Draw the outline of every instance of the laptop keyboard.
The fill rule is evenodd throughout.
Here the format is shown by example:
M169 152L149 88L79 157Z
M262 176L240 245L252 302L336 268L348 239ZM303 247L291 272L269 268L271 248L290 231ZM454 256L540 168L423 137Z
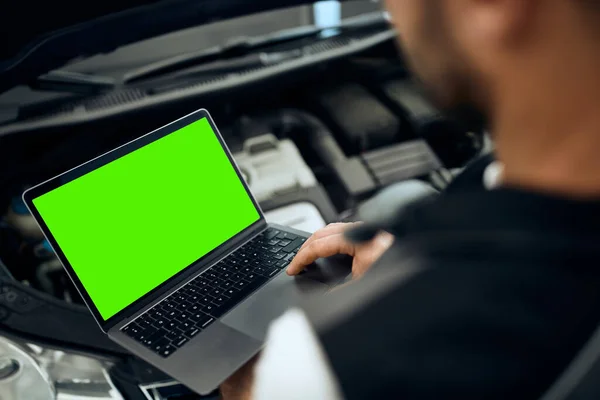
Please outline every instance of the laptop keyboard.
M265 231L175 292L122 329L123 332L164 358L169 356L239 303L288 265L306 239L291 233L270 228Z

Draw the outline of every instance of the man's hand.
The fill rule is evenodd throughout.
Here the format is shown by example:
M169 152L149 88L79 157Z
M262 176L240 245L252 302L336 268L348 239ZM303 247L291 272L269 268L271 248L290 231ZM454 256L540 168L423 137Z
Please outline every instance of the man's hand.
M344 233L346 230L355 227L357 223L337 223L328 225L328 226L314 233L303 245L294 259L287 268L288 275L296 275L303 271L305 267L311 264L320 258L333 256L337 254L345 254L353 257L352 271L352 275L354 279L358 278L365 274L375 261L393 244L394 236L386 232L382 232L371 241L361 244L355 244L350 242L345 238Z

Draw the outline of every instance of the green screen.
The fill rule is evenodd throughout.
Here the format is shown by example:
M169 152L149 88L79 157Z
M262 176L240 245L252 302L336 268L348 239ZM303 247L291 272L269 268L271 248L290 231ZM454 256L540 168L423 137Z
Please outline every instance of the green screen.
M45 194L32 200L35 206L103 318L108 319L258 220L260 216L206 118L191 124Z

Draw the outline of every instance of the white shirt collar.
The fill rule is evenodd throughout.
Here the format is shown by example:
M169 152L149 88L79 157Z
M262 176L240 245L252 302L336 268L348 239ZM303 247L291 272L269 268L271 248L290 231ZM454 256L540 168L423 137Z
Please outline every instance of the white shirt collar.
M483 176L483 184L486 189L491 190L498 188L502 183L502 177L504 170L504 164L498 161L493 161L485 170Z

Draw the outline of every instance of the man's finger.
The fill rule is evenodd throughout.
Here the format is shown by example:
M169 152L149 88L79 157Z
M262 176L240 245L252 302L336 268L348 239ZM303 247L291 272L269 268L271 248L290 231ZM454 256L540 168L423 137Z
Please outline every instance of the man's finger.
M361 255L360 260L354 259L352 274L354 279L358 278L368 271L371 267L393 244L395 239L393 235L386 232L381 232L370 242L356 246L356 253Z
M338 233L339 233L343 230L347 223L331 223L313 233L301 247L299 251L300 251L311 243L315 240Z
M314 241L322 238L344 232L348 229L351 229L357 222L352 223L334 223L330 224L323 228L317 231L301 246L300 251Z
M395 240L395 236L387 232L381 232L371 241L372 245L376 249L375 253L383 253L392 246Z
M319 239L315 239L311 244L307 245L304 249L300 250L287 269L288 275L296 275L304 270L305 267L311 264L320 258L333 256L339 254L346 254L352 256L354 255L354 247L351 243L347 241L342 233L331 235Z

